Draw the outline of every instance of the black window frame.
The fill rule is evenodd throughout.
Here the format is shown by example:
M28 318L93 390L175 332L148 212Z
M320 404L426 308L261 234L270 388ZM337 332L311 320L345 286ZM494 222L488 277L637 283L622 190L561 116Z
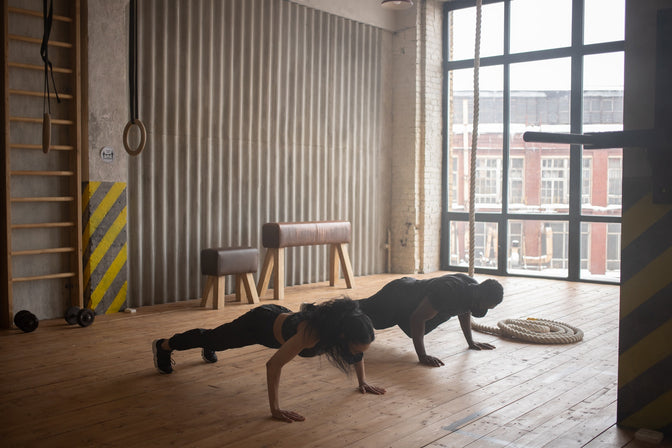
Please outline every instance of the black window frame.
M503 55L481 57L479 66L484 67L499 65L503 67L503 85L502 192L502 208L500 212L475 213L475 221L497 224L499 246L497 268L475 268L475 273L508 276L543 278L593 283L620 284L620 281L581 278L581 223L621 223L622 216L582 215L582 186L583 150L581 145L570 145L569 214L509 213L509 193L510 107L511 103L510 76L511 64L561 58L571 58L570 133L582 133L584 108L583 99L583 57L596 54L625 52L625 40L588 44L584 44L584 0L572 0L571 46L510 54L511 0L483 0L483 5L504 3ZM529 275L508 272L506 244L508 240L508 224L509 220L567 221L569 230L568 253L568 275L564 277L537 275ZM448 172L450 154L448 128L449 113L448 106L449 72L453 70L474 68L474 59L449 61L449 31L450 11L475 7L476 0L457 0L443 4L443 93L442 98L443 120L443 149L441 247L440 268L444 270L466 272L468 268L450 263L450 222L468 222L468 212L450 211L448 202L449 180L452 174Z

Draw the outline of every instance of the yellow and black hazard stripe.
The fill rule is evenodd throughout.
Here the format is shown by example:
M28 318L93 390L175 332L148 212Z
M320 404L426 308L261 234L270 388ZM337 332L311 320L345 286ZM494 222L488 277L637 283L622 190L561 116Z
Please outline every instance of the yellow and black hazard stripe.
M98 314L117 312L125 308L127 289L127 212L126 183L110 182L86 182L83 187L83 227L82 246L84 250L83 263L84 302Z
M619 343L618 408L618 423L626 427L655 429L669 434L672 429L672 204L653 204L650 178L625 178L623 183L622 251Z

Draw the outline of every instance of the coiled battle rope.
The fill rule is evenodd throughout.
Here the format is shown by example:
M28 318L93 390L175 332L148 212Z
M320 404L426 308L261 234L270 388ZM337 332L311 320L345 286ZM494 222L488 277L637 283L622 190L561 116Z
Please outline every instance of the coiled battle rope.
M500 336L522 341L545 344L567 344L579 342L583 339L583 331L573 326L560 322L544 319L528 318L526 319L506 319L498 322L497 327L493 327L472 321L471 325L472 329L481 332Z

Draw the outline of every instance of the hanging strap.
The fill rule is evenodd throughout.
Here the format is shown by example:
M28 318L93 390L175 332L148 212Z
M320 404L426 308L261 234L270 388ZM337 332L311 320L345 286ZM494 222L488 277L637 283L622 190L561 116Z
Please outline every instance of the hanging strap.
M49 77L51 77L53 88L58 103L60 103L60 98L56 86L53 71L53 66L48 55L48 46L53 20L53 1L43 0L43 16L44 20L43 37L41 44L40 53L42 59L44 63L44 93L43 112L50 112L50 96Z
M477 0L476 5L476 24L475 41L474 64L473 121L470 164L470 180L469 203L469 259L468 276L474 276L474 264L475 252L474 248L475 242L475 195L477 152L478 136L479 114L479 94L480 90L479 85L480 57L481 27L482 0Z
M131 0L130 3L129 39L129 101L130 121L134 123L138 116L137 82L137 7L136 0Z
M143 123L139 118L138 95L138 72L137 68L138 62L137 39L137 0L130 0L129 41L129 107L130 117L129 121L126 125L123 134L123 142L125 149L129 155L133 156L140 155L146 144L146 129ZM140 132L141 139L137 148L133 149L128 142L128 137L130 130L133 126L137 126Z
M51 75L51 80L56 98L58 103L61 103L56 86L53 71L53 66L49 58L48 52L49 48L49 41L53 20L53 1L43 0L43 37L40 50L40 54L44 64L43 108L42 137L42 147L43 153L47 154L51 146L51 122L50 93L49 78Z

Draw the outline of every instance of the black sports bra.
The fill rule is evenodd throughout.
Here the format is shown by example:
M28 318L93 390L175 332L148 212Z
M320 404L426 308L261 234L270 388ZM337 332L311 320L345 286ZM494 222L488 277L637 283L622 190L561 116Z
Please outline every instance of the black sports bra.
M283 339L286 341L296 334L299 324L305 320L305 316L303 312L298 312L288 315L285 319L282 325L281 331ZM325 352L320 347L320 342L318 342L314 347L305 349L300 352L298 356L305 357L310 357L319 356Z
M305 314L302 312L297 312L286 317L282 325L281 331L283 339L286 341L297 333L298 325L305 320ZM305 357L312 357L322 355L325 351L319 340L314 347L305 349L300 352L298 356ZM359 353L354 355L348 352L342 354L343 358L350 364L355 364L363 359L363 353Z

